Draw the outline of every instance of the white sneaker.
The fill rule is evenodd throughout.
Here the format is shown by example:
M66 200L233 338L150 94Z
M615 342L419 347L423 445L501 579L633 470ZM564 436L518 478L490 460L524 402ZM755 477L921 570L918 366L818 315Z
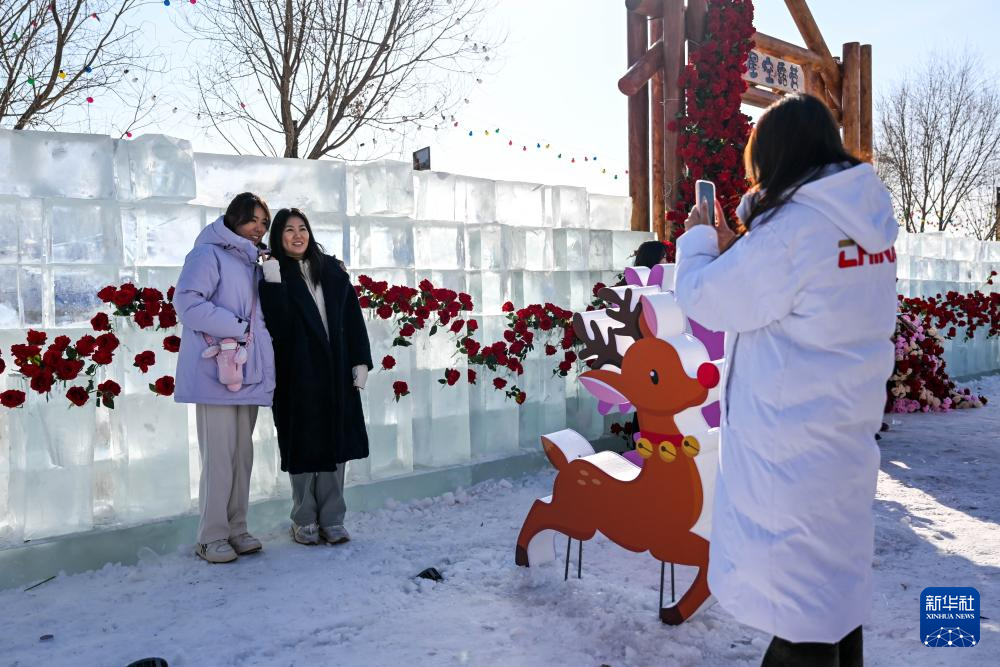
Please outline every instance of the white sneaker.
M227 539L219 539L206 544L196 544L195 549L196 555L211 563L226 563L234 561L239 557Z
M303 526L298 525L293 522L291 526L291 534L295 542L305 545L316 545L320 543L320 537L318 531L318 525L314 523Z
M230 537L228 541L238 555L244 555L258 552L262 550L262 542L247 532L236 536Z
M332 545L346 542L351 539L349 534L346 530L343 525L335 525L337 526L323 527L319 529L320 536L323 540Z

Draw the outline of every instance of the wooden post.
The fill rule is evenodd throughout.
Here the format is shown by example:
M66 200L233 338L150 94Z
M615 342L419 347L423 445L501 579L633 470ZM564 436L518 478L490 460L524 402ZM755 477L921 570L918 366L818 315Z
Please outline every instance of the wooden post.
M663 4L662 0L625 0L626 9L631 12L634 12L643 16L653 18L658 18L663 16Z
M1000 242L1000 186L996 186L996 212L994 224L995 238L996 241Z
M783 97L782 96L769 90L752 86L750 86L744 93L742 97L743 102L759 108L766 108Z
M800 33L808 48L820 56L823 63L821 74L827 89L832 93L834 97L828 97L825 101L833 106L840 106L841 74L805 0L784 0Z
M703 40L706 29L706 22L708 6L707 0L688 0L687 7L685 11L685 18L686 36L689 41L688 48L689 54L698 48Z
M657 36L653 35L650 39L656 39L655 43L631 66L618 82L618 88L623 94L630 96L635 94L652 79L656 73L662 76L664 51L662 40ZM661 19L650 20L650 28L661 23Z
M680 87L679 82L684 63L685 27L685 13L684 0L664 0L663 17L662 21L665 65L664 74L664 118L666 123L675 122L682 108L683 92ZM683 165L678 154L679 134L677 130L665 129L664 137L666 206L672 210L678 201L679 187L684 177ZM672 228L668 228L663 222L666 234L661 240L673 240Z
M843 70L841 104L843 115L843 135L845 147L852 154L861 158L860 98L861 88L860 44L856 42L843 44Z
M635 231L650 231L649 172L649 106L648 85L643 85L636 94L629 96L628 105L629 188L632 204L631 229ZM648 49L648 41L647 18L630 10L627 14L627 58L629 67L635 64Z
M664 93L662 59L664 53L662 45L662 19L652 19L650 23L650 39L653 43L650 50L658 54L661 66L654 74L651 80L651 115L652 169L651 187L652 191L652 230L660 240L665 238L665 179L664 150L665 146Z
M860 157L867 162L871 162L873 158L873 110L872 87L872 47L869 43L860 47Z

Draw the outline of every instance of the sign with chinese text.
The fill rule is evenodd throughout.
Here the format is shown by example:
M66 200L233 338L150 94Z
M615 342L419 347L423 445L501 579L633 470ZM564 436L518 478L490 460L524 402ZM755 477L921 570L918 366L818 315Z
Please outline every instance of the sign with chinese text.
M743 78L750 83L791 93L806 92L805 79L802 66L756 50L750 50Z
M920 596L920 637L925 646L935 648L948 648L973 647L978 644L980 635L980 596L978 591L971 587L930 587L923 590Z

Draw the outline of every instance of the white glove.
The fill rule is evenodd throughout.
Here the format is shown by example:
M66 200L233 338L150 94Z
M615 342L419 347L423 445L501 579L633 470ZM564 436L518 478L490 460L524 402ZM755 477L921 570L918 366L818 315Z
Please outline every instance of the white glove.
M262 263L262 267L265 281L269 283L281 283L280 263L273 257L266 260Z
M360 365L353 367L352 374L354 381L354 386L360 389L364 389L368 375L368 368L364 365Z

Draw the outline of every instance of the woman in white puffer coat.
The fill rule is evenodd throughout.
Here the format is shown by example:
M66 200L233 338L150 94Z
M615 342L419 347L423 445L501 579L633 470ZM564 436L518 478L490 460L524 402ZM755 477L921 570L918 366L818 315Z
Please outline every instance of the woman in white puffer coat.
M898 232L888 192L871 167L846 153L833 117L819 99L793 94L774 104L759 119L745 151L746 173L753 186L736 211L746 233L738 238L729 230L716 204L717 228L708 225L706 211L696 206L679 241L675 293L684 312L707 328L726 331L726 370L720 455L710 547L709 586L721 605L739 621L775 635L763 665L853 666L862 664L861 626L869 616L874 530L872 508L880 459L875 440L885 403L885 385L894 365L893 335L896 310L894 242Z

